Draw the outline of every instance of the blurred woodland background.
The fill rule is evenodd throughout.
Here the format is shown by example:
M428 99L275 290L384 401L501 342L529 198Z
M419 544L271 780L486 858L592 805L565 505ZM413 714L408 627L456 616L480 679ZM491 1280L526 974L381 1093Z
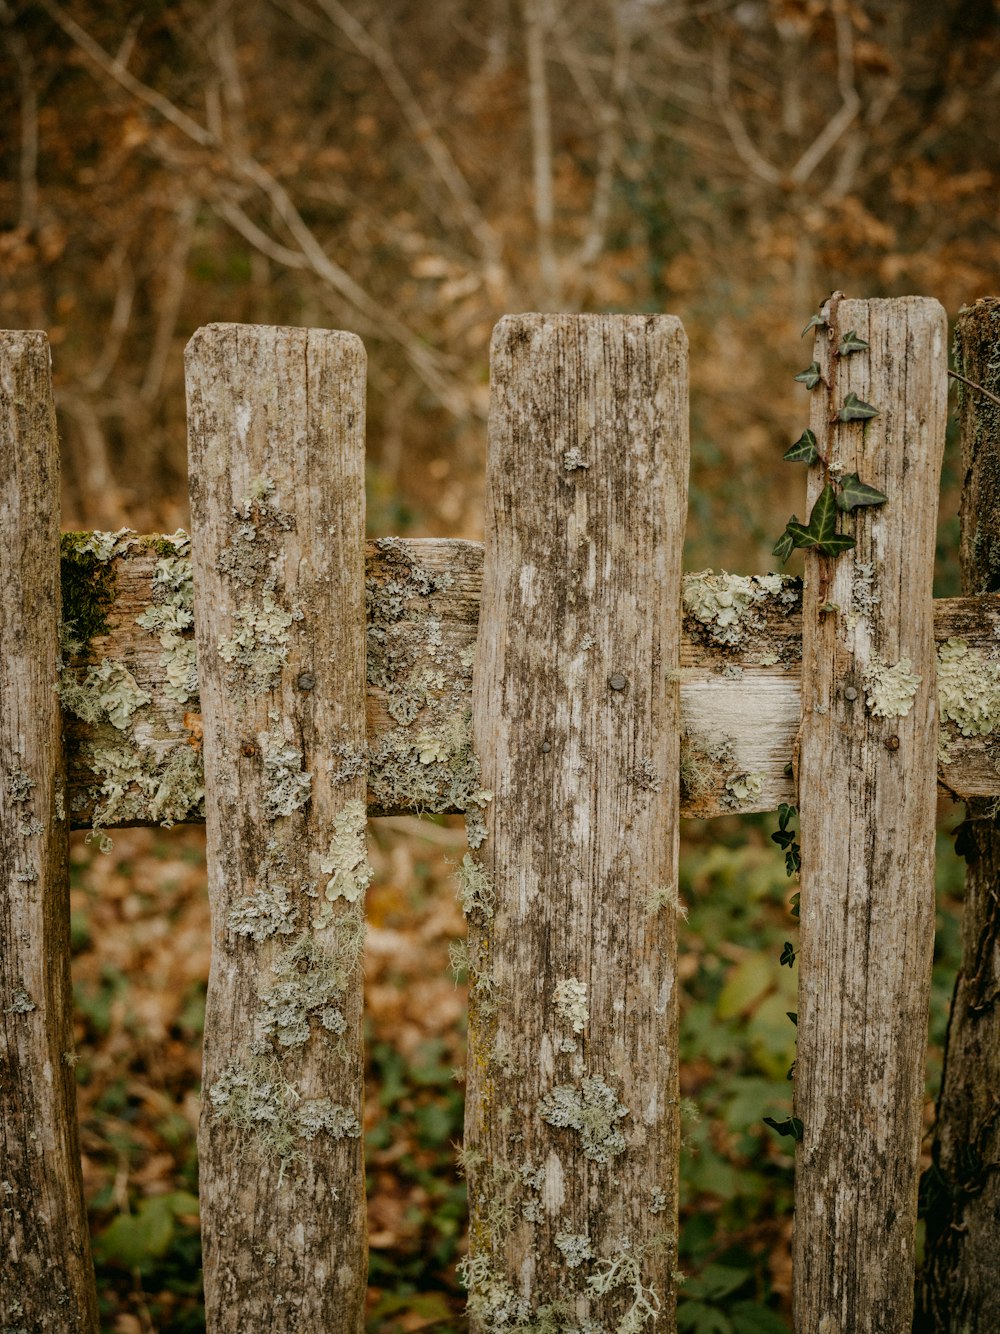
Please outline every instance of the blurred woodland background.
M480 536L490 331L500 314L522 310L667 311L682 317L692 343L692 470L687 565L765 571L784 516L801 503L802 475L780 459L803 425L804 391L791 378L812 357L800 329L831 289L863 297L915 293L937 297L951 314L1000 282L1000 5L994 0L76 0L0 0L0 326L46 330L52 343L67 527L170 531L187 521L182 347L200 324L237 321L352 329L369 352L368 521L371 534ZM109 857L74 843L73 910L81 1118L106 1328L120 1333L200 1330L194 1139L208 933L202 831L121 831ZM680 887L691 911L684 938L684 1093L690 1099L684 1206L682 1329L704 1334L762 1334L786 1328L791 1157L760 1117L788 1113L795 975L777 959L794 926L783 864L763 820L690 826ZM447 947L464 929L448 878L464 847L456 822L373 821L368 979L372 1330L461 1329L454 1265L462 1244L465 1194L451 1147L461 1136L464 993L448 973ZM956 961L962 875L944 842L932 1040L939 1045ZM939 592L956 591L956 489L949 453L942 497ZM928 1119L940 1053L934 1048L928 1075Z

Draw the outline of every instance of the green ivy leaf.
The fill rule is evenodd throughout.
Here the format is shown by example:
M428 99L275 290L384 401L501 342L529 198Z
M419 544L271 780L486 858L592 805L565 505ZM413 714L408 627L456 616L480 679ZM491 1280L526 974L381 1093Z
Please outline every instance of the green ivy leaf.
M792 540L793 548L809 548L816 545L816 539L808 526L802 524L793 518L786 526L786 533Z
M779 966L787 966L790 968L794 965L796 957L796 953L792 942L785 941L779 961Z
M840 485L840 491L837 497L837 505L843 511L850 511L859 507L876 506L886 503L888 497L876 489L862 482L856 472L842 478Z
M800 336L804 336L811 328L827 328L827 322L821 314L813 315L807 324L803 329Z
M797 1012L786 1012L787 1016L797 1028L797 1019L798 1017Z
M777 813L779 824L779 829L784 830L786 829L791 819L796 813L796 808L793 804L785 803L780 803L777 809Z
M791 848L786 853L786 875L790 877L798 872L801 867L800 846L797 842L792 844ZM797 906L793 909L793 915L798 917L798 911Z
M851 392L847 396L842 407L837 415L837 419L843 422L861 421L870 419L879 415L879 410L871 405L858 399L855 393Z
M800 892L798 892L791 897L789 908L790 914L795 918L799 918L800 914Z
M772 550L772 554L779 558L784 565L790 556L795 544L791 534L786 530L779 538Z
M829 538L816 543L817 551L826 556L835 557L855 547L856 543L854 538L845 534L836 534ZM836 604L827 604L826 610L832 610Z
M856 331L852 330L841 339L838 349L839 355L846 356L859 351L865 350L869 348L869 343L857 335Z
M815 360L809 367L794 376L794 381L805 385L807 389L811 391L821 381L822 377L819 365Z
M819 457L816 438L813 432L807 427L797 441L790 446L783 456L784 461L795 462L802 462L808 465L812 463Z
M799 1118L791 1117L780 1123L772 1117L764 1117L763 1121L780 1135L792 1137L797 1142L802 1141L804 1130L803 1122Z
M826 542L835 535L837 510L835 493L832 483L828 482L814 504L810 514L808 530L816 543Z

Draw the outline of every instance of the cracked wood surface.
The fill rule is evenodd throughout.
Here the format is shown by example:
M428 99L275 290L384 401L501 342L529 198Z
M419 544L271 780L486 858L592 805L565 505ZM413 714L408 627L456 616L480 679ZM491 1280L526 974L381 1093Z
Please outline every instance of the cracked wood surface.
M688 473L687 338L673 317L522 315L501 320L493 335L483 588L473 692L473 736L487 790L482 845L467 856L459 888L469 922L469 1043L465 1146L470 1207L469 1328L488 1334L501 1323L501 1307L521 1326L595 1324L607 1329L646 1326L663 1334L675 1328L673 1292L677 1252L678 1095L676 945L679 784L678 689L682 550Z
M69 938L69 883L64 792L64 761L58 704L53 688L58 654L59 575L58 566L58 445L50 379L48 339L42 333L0 334L0 664L0 959L0 1324L5 1329L28 1328L41 1334L97 1334L98 1314L81 1173L76 1104Z
M917 1191L934 927L935 769L938 743L932 584L939 483L947 416L947 320L941 305L930 299L840 300L835 296L825 305L815 348L824 383L812 392L810 422L821 458L884 493L888 502L840 516L840 530L853 536L857 546L834 560L807 552L803 610L803 710L799 771L801 864L799 987L794 1105L802 1132L796 1153L792 1315L798 1334L909 1334L912 1322ZM871 420L841 422L835 418L848 393L879 410ZM868 349L838 356L839 341L854 330ZM809 499L814 502L824 483L823 468L809 472Z
M198 1146L207 1328L215 1334L264 1329L294 1334L321 1329L356 1334L363 1330L367 1272L367 1220L361 1123L363 1090L361 950L367 869L363 770L344 760L362 753L365 731L364 567L363 562L365 353L359 339L348 333L216 324L196 333L186 351L195 575L200 593L195 605L204 726L208 884L212 921L212 953L205 1014L203 1096Z

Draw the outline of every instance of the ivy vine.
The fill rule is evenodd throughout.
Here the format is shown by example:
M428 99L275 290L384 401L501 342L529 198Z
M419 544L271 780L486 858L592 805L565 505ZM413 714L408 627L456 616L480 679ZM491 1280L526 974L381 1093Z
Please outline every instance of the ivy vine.
M815 432L807 428L783 455L784 461L808 464L819 462L824 468L824 486L813 506L807 523L803 523L793 514L772 551L784 564L795 549L812 549L824 556L835 557L855 547L855 538L837 530L838 515L863 507L879 506L888 500L883 493L862 481L857 473L841 476L834 473L829 462L820 452ZM848 423L869 420L879 415L879 409L861 400L852 392L848 394L830 423ZM852 329L841 337L833 356L843 358L868 349L869 344ZM811 391L825 381L818 361L813 362L793 378ZM803 331L803 335L813 328L828 328L828 321L821 313L812 317Z

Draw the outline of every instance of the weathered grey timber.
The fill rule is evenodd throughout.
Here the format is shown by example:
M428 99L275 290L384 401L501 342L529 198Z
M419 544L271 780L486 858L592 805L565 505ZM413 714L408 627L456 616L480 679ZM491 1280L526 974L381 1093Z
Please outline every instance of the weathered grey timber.
M459 870L460 892L469 923L469 1065L464 1161L470 1198L469 1313L472 1330L520 1327L672 1330L677 1238L678 1079L676 1045L676 952L679 725L676 671L679 660L682 546L688 473L686 335L673 317L523 316L502 319L493 335L483 591L473 692L473 732L488 801L481 838Z
M952 1006L930 1169L921 1185L927 1230L917 1329L928 1334L992 1334L1000 1328L1000 822L995 799L969 801L961 835L967 861L963 932L963 955ZM988 394L1000 399L1000 299L989 298L960 313L954 336L957 370L979 389L960 382L959 403L964 481L961 517L961 556L964 592L973 595L1000 591L1000 407Z
M835 560L808 554L803 604L803 697L799 784L801 843L801 933L795 1111L805 1130L797 1152L794 1246L794 1315L797 1334L900 1334L911 1329L918 1159L934 920L934 780L937 746L932 584L938 488L947 412L947 322L939 303L921 298L861 301L832 299L823 310L829 326L817 331L817 357L825 382L813 391L810 425L826 461L887 494L887 504L843 516L842 527L858 545ZM831 421L850 393L879 410L870 421ZM870 349L838 357L838 341L853 329ZM811 501L823 486L822 468L811 470Z
M210 1331L361 1331L368 1264L362 1139L361 974L365 889L370 878L365 845L364 349L352 334L218 324L198 331L186 350L195 574L199 592L195 607L204 736L212 958L207 1001L199 1158L207 1318Z
M99 625L86 642L71 625L62 673L71 825L80 828L197 821L204 819L198 686L185 680L194 629L175 622L191 615L193 596L185 535L64 534L63 578L72 595L66 619ZM369 814L465 811L476 793L475 778L468 765L468 719L482 571L482 545L458 540L390 539L367 543ZM754 577L705 572L684 575L685 613L681 641L682 813L688 817L771 810L794 797L789 763L800 717L801 591L799 580L777 575ZM935 640L949 656L938 776L954 796L1000 795L1000 689L993 688L994 705L968 724L993 664L1000 663L1000 595L935 602ZM148 701L108 719L106 682L93 673L105 663L126 668ZM970 652L958 659L946 644L956 637ZM89 709L88 691L100 697Z
M82 1186L76 1109L70 976L67 823L64 805L65 776L58 704L53 689L57 671L59 607L59 501L58 450L47 337L41 333L0 333L0 673L0 858L3 886L0 902L0 1327L63 1334L93 1334L99 1327Z

